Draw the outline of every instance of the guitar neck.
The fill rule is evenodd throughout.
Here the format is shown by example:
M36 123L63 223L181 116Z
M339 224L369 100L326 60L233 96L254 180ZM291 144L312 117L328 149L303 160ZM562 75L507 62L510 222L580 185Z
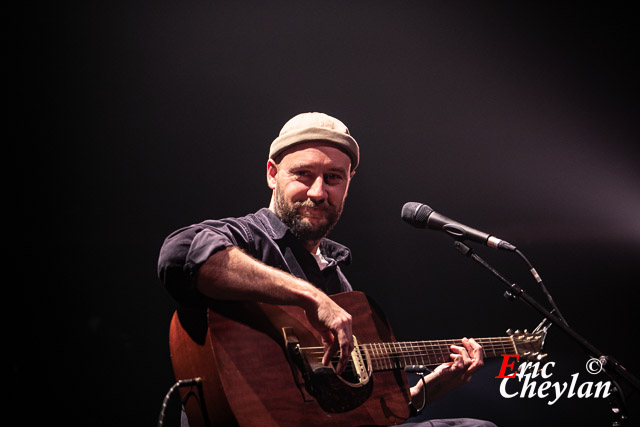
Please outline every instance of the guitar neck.
M463 346L461 340L452 339L448 340L438 340L382 343L359 344L363 351L368 354L372 369L376 371L395 369L401 369L413 365L435 366L450 361L451 345ZM516 349L513 340L509 337L494 337L492 338L476 338L475 341L482 346L484 358L498 357L504 354L516 354Z

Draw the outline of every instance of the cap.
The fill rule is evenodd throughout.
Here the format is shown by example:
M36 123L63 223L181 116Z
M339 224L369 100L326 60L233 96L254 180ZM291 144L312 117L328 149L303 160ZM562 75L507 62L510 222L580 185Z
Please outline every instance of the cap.
M297 115L289 120L282 128L279 135L271 144L269 154L269 158L274 158L285 150L298 144L314 141L323 141L335 146L345 152L351 159L351 169L355 170L359 162L359 147L356 141L350 134L348 128L339 120L324 113L312 112Z

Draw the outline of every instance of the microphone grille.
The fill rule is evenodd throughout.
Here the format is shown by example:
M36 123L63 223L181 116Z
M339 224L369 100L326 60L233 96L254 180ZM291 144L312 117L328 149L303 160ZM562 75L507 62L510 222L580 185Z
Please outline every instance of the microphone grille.
M408 202L403 206L401 215L402 219L415 227L426 228L427 220L430 215L433 211L429 206L420 203L414 202Z

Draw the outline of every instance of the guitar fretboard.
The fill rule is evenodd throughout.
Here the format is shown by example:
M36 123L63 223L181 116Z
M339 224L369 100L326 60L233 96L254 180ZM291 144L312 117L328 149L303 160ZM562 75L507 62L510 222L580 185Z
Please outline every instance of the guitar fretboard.
M373 370L378 371L394 369L401 369L407 366L416 365L432 366L451 361L451 345L463 346L461 340L452 339L448 340L416 341L360 344L361 349L367 354ZM516 350L513 340L509 337L496 337L492 338L478 338L474 340L483 347L483 354L485 358L498 357L504 354L515 354Z

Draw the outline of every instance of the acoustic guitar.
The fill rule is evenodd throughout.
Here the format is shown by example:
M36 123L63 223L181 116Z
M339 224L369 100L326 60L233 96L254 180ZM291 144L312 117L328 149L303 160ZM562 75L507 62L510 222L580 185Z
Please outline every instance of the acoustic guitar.
M405 342L396 341L390 325L380 307L363 292L349 292L331 296L333 300L353 316L354 347L349 364L341 376L335 373L333 364L324 367L321 362L324 351L319 334L308 322L304 311L298 307L244 302L227 302L201 309L179 309L173 316L170 328L170 347L172 363L176 380L199 378L196 386L180 389L181 399L191 427L236 425L247 426L266 426L393 425L403 423L410 415L410 395L405 368L413 366L434 366L450 361L451 344L462 345L460 340L411 341ZM517 333L502 337L474 339L482 346L485 358L498 357L504 354L516 354L531 358L539 358L546 332L529 333Z

